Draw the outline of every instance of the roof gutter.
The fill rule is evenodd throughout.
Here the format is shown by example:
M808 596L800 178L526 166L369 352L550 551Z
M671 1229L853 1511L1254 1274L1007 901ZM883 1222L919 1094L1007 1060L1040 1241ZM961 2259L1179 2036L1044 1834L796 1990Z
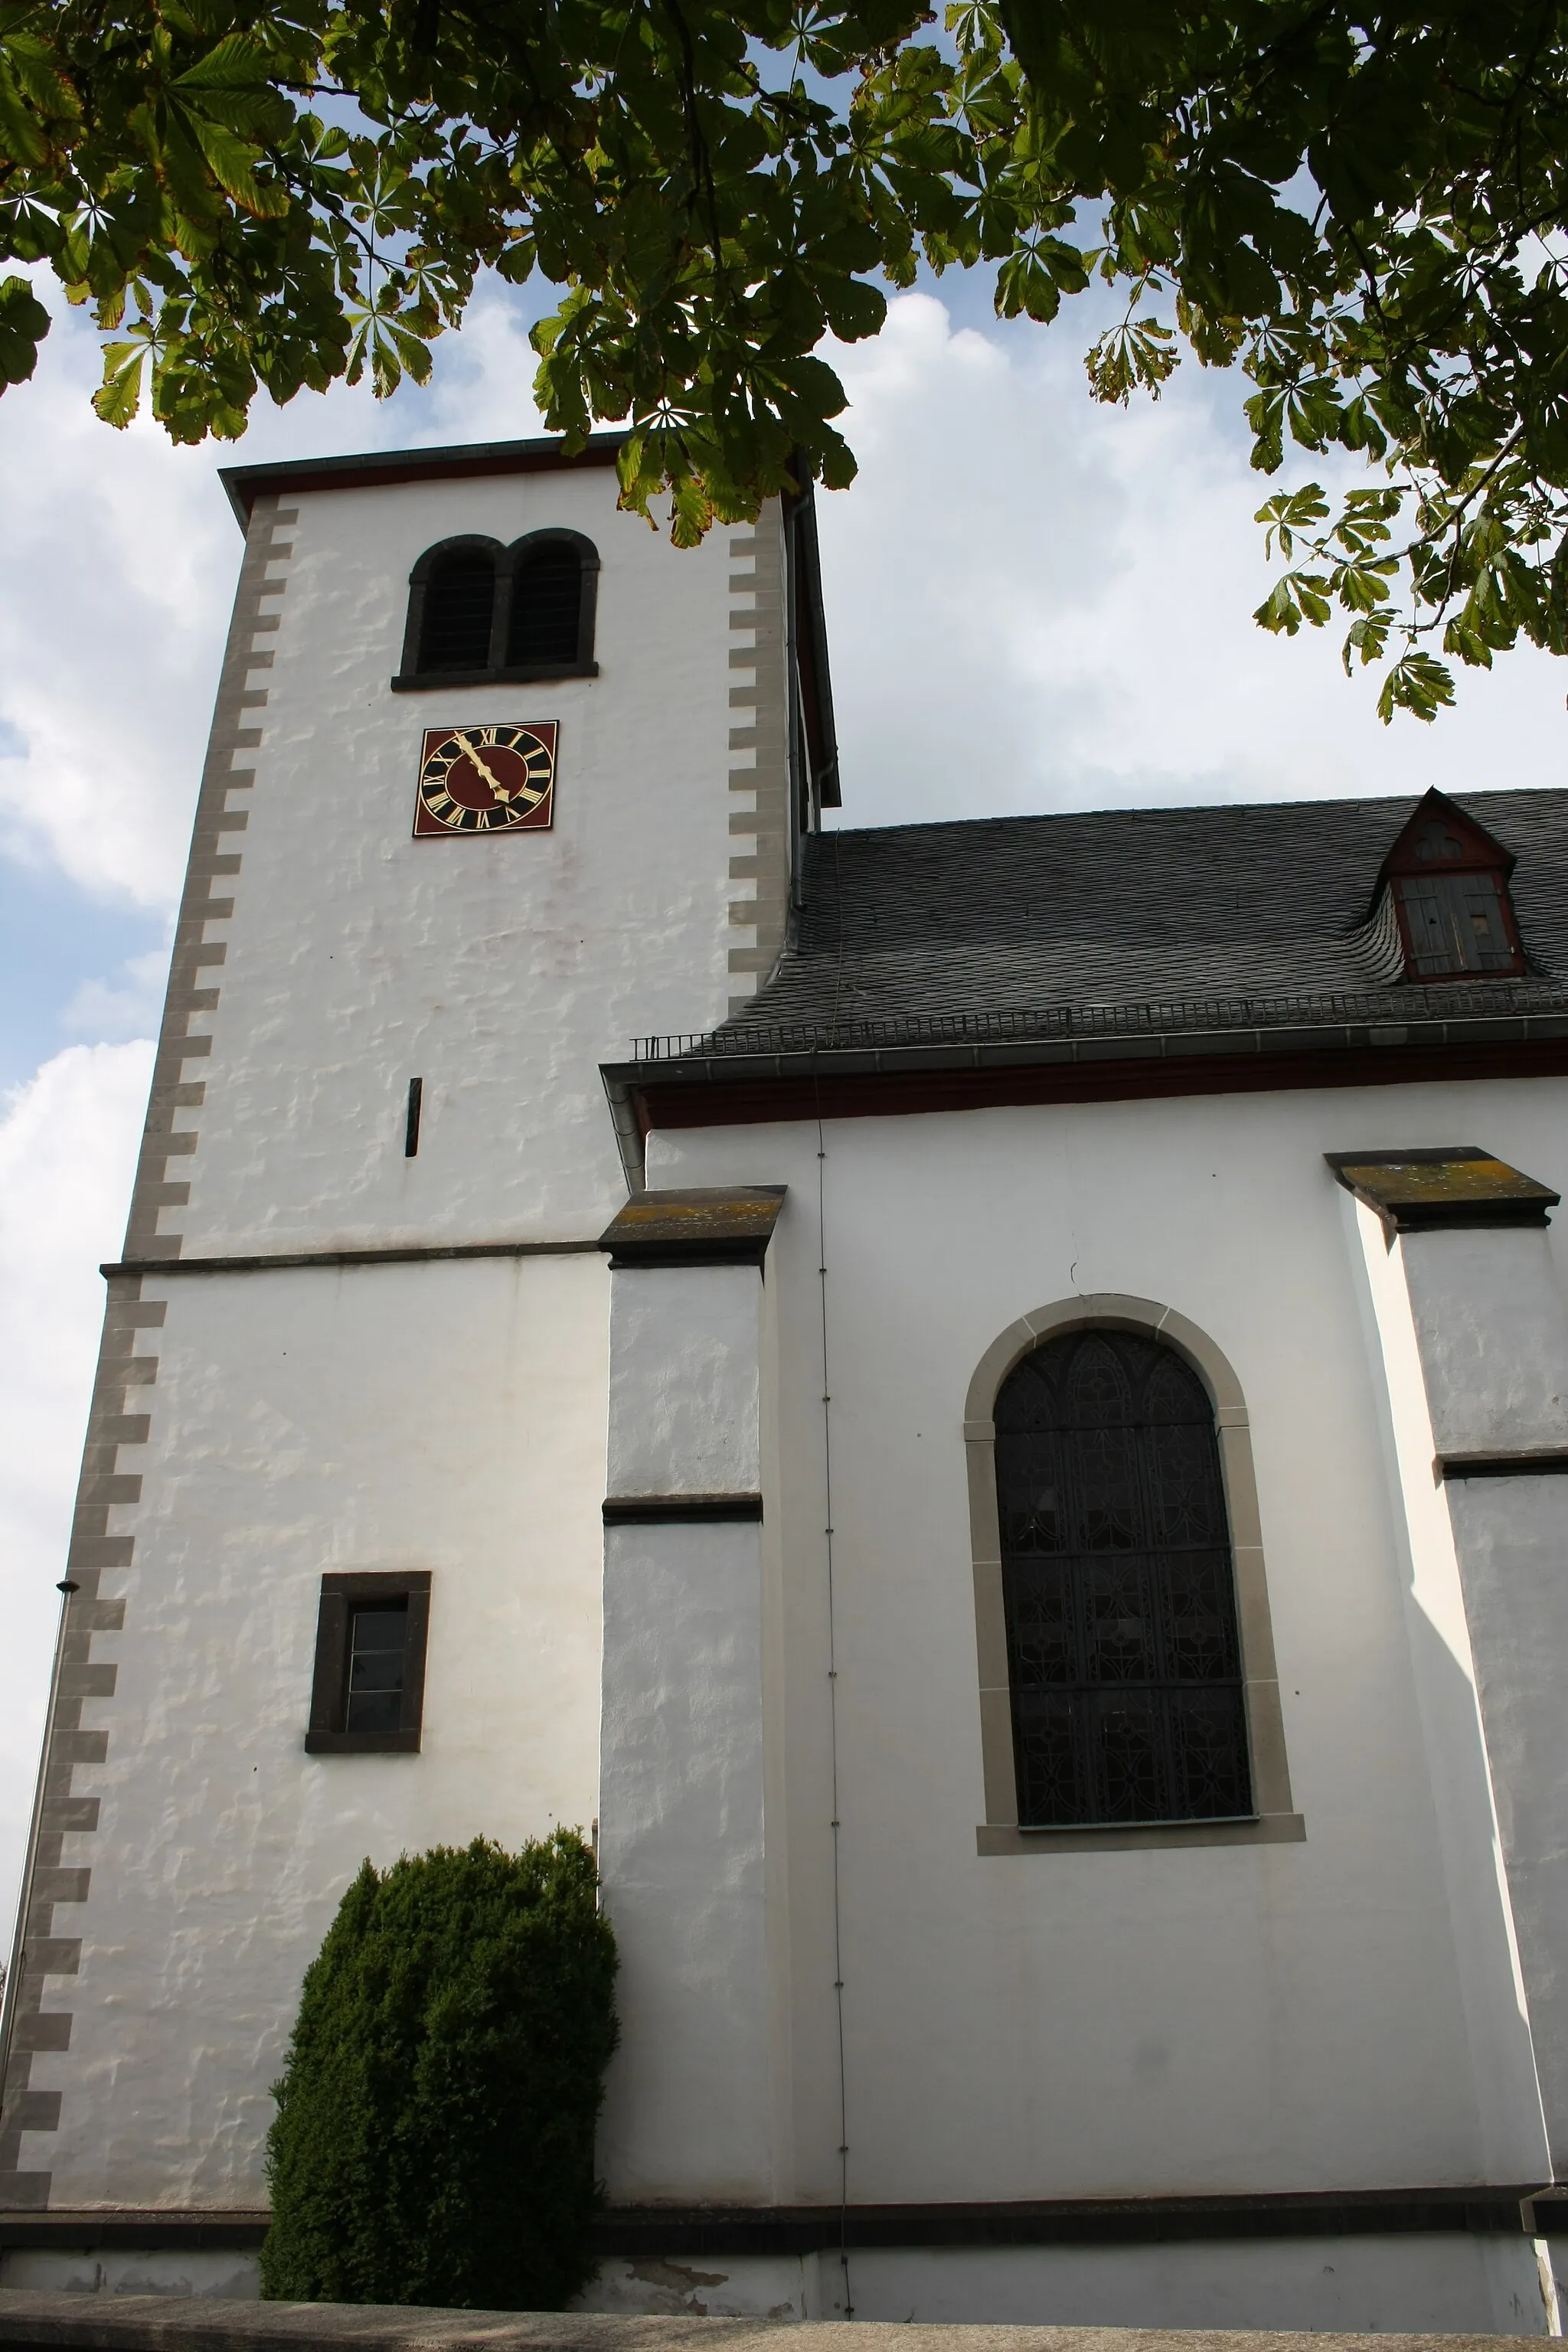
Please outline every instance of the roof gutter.
M1300 1024L1036 1040L958 1042L702 1055L603 1065L602 1075L630 1191L643 1189L647 1135L657 1129L744 1125L812 1118L895 1116L1017 1105L1415 1083L1438 1074L1447 1079L1568 1075L1568 1010L1447 1019Z

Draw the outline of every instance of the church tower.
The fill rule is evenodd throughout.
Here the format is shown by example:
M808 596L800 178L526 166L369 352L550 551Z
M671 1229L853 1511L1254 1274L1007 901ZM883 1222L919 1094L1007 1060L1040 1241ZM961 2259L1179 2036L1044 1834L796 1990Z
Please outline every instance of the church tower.
M24 2209L256 2209L273 2081L303 1969L358 1862L486 1834L511 1843L596 1815L609 1278L597 1239L627 1192L599 1073L638 1034L709 1031L762 984L783 949L800 842L837 789L809 494L686 552L618 508L614 436L572 457L542 440L233 469L223 478L246 536L123 1256L114 1266L68 1570L66 1604L7 2016L0 2205Z

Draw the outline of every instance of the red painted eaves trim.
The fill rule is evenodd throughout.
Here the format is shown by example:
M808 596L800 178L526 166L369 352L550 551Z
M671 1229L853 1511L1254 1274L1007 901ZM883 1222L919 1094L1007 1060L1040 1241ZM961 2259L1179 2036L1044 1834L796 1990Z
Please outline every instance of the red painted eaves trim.
M1516 1076L1568 1076L1568 1038L1504 1044L1356 1048L1057 1064L1036 1066L688 1082L634 1084L631 1089L643 1132L835 1118L891 1117L1005 1107L1413 1084Z

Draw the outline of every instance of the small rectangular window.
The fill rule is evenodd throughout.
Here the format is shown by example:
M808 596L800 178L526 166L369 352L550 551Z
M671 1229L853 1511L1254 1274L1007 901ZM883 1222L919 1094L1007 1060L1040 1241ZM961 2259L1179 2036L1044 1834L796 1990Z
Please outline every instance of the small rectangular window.
M321 1580L310 1717L305 1745L311 1753L416 1752L420 1747L425 1660L431 1578L428 1571L410 1570L386 1573L328 1573Z

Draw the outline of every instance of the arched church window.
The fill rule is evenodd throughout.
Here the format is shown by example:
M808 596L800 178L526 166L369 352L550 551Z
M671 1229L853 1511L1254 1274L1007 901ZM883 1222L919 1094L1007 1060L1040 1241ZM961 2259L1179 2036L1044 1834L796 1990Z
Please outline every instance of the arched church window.
M486 537L468 535L440 542L422 554L412 571L402 666L391 683L395 690L596 675L594 646L598 557L593 543L579 532L545 528L505 547Z
M1020 1824L1033 1827L1236 1820L1254 1812L1230 1540L1213 1406L1198 1377L1177 1352L1150 1336L1091 1327L1047 1340L1014 1367L995 1401L995 1454L1006 1639Z

